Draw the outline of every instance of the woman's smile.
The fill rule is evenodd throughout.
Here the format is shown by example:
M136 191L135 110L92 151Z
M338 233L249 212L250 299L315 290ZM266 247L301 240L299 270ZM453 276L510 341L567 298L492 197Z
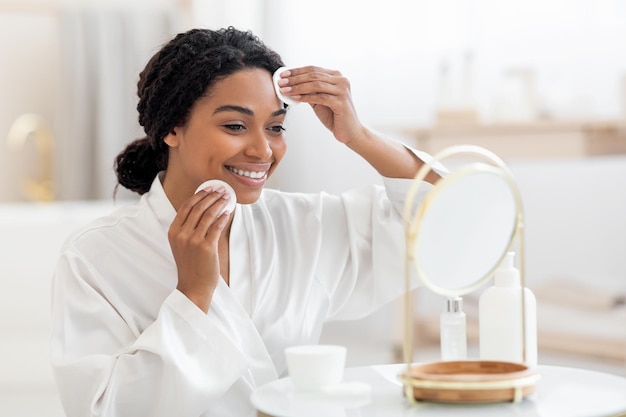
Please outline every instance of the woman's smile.
M233 167L227 166L227 169L236 174L242 176L248 177L254 179L259 179L266 176L267 174L267 170L261 171L246 171Z
M267 175L271 164L265 164L253 167L249 166L242 166L238 167L227 165L226 169L231 173L233 178L244 186L253 187L262 187L265 183L267 179Z

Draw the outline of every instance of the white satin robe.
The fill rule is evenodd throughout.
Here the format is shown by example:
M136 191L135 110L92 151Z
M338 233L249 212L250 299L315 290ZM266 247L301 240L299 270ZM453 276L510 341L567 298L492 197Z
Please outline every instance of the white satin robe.
M347 192L339 196L324 194L289 194L265 188L257 204L236 206L230 237L230 287L221 279L207 315L176 289L177 271L166 234L175 214L157 176L151 188L137 203L122 208L73 235L65 244L53 279L52 364L62 403L68 417L106 416L111 417L135 417L256 416L248 398L254 388L286 374L283 349L289 345L317 343L325 320L360 318L404 293L404 235L401 218L403 201L411 181L384 178L385 187L373 186ZM431 185L420 188L422 196Z

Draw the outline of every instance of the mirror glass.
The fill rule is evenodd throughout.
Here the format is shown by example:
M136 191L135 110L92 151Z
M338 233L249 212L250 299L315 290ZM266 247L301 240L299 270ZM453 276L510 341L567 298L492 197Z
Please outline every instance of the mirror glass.
M419 277L425 285L438 294L449 296L460 295L470 292L487 281L512 245L516 230L518 209L515 190L502 170L485 164L474 164L470 170L459 170L442 179L427 195L423 203L423 208L416 216L418 227L413 244L414 265Z

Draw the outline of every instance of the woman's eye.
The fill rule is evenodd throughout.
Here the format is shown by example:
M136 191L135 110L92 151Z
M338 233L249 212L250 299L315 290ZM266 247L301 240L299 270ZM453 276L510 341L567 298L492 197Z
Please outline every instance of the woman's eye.
M281 125L277 125L275 126L271 126L269 129L276 133L281 133L285 131L285 128Z
M244 129L245 128L243 125L239 124L226 124L228 125L224 125L227 129L235 131L240 131Z

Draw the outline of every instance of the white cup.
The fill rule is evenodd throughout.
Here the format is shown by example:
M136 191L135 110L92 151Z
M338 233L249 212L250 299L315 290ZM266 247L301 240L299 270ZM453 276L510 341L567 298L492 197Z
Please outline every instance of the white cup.
M347 350L345 346L331 345L302 345L289 347L285 349L286 361L289 374L297 390L302 391L319 391L322 387L339 384L343 377Z

